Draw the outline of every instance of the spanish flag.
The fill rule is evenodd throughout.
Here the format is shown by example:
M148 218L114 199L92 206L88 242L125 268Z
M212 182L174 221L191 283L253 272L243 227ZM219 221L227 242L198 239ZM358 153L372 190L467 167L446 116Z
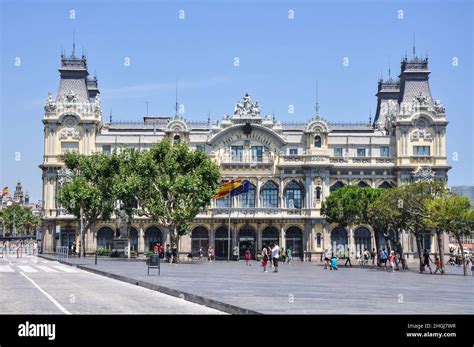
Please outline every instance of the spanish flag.
M216 199L220 199L225 197L229 195L229 192L241 186L241 180L235 180L227 182L226 182L222 184L217 192L215 193L214 198Z
M8 196L9 190L8 192L8 187L6 187L8 186L4 187L2 193L2 197L7 196Z

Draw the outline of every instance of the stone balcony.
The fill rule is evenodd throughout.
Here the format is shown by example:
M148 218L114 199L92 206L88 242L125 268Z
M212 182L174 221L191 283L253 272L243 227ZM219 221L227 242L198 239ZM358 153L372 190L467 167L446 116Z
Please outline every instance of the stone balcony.
M227 155L222 155L218 157L219 164L225 168L238 168L243 167L241 168L264 167L269 167L273 166L274 160L272 154L265 154L257 156L255 155L244 155L246 154L239 155L225 154Z

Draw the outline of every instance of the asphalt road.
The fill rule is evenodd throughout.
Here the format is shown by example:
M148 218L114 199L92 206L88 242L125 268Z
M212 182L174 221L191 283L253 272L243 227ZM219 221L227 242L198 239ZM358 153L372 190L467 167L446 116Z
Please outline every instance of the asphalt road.
M221 314L222 312L154 291L94 274L61 264L57 262L31 256L21 258L11 257L0 259L0 314Z

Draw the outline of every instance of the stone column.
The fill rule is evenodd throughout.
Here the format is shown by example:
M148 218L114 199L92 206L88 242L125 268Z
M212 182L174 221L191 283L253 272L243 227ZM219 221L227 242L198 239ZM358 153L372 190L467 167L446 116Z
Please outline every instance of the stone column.
M259 177L257 177L256 194L256 206L257 208L261 208L262 207L261 198L260 189L261 191L261 178Z
M312 189L312 181L310 176L308 173L305 178L305 203L304 205L306 209L311 209L312 207L312 193L311 195Z
M279 240L280 245L279 243L280 248L286 248L285 232L285 228L283 224L282 223L281 228Z
M138 238L138 253L143 253L145 252L144 247L144 235L143 224L142 221L139 225Z
M349 250L349 254L351 258L357 254L353 253L355 254L352 253L355 252L355 247L353 233L354 235L353 229L353 225L349 226L348 241Z
M262 244L262 235L261 224L259 223L257 223L257 227L256 234L257 234L256 251L260 251L261 250L263 245Z

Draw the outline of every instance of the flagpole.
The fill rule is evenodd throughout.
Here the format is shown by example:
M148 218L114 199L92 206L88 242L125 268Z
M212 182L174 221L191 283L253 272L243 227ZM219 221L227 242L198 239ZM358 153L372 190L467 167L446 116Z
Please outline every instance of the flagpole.
M231 234L230 227L231 229L231 193L232 189L230 188L233 186L229 186L229 191L228 195L229 199L229 211L228 230L228 263L230 260L230 256L231 240L230 236Z

